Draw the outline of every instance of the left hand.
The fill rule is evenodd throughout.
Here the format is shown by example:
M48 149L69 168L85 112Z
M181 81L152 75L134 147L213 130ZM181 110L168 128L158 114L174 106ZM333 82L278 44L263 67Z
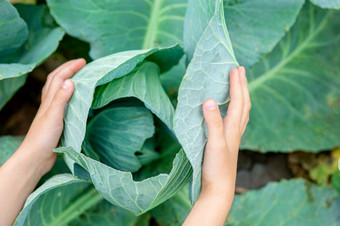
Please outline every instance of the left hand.
M55 70L48 76L47 81L42 91L42 98L41 105L33 122L23 142L19 148L0 168L0 226L5 225L13 225L13 224L29 194L33 191L41 177L52 168L58 155L52 151L57 147L63 128L64 111L66 104L70 99L74 90L74 86L70 78L81 68L86 64L84 58L67 62Z
M41 167L42 174L47 173L53 166L57 155L53 151L57 146L63 130L63 125L64 111L66 104L70 99L73 93L74 86L70 78L87 63L83 59L78 59L76 60L68 61L49 74L46 82L43 88L42 93L41 104L36 116L32 123L27 135L19 149L19 151L28 152L35 157L39 157L39 161L38 163Z

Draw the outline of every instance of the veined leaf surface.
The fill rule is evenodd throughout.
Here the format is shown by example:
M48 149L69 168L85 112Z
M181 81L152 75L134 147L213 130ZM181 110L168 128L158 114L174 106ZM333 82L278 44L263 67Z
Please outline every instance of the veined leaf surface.
M96 188L104 197L107 200L113 204L128 210L138 215L144 213L162 203L174 195L182 186L188 182L191 174L191 166L183 151L180 151L176 156L173 162L173 168L169 174L163 174L140 181L134 181L130 172L125 172L114 169L98 161L92 159L80 153L69 147L64 148L59 148L55 150L64 154L82 167L88 172L93 183Z
M299 225L340 225L340 198L337 192L331 188L316 186L303 179L293 179L270 183L265 187L257 191L249 191L242 195L236 195L225 225Z
M66 225L85 211L104 199L95 189L90 187L90 183L86 181L77 178L70 174L60 174L51 178L36 190L28 197L22 210L16 220L16 225L20 226L23 225L48 225L52 226L57 225Z
M193 179L191 189L192 200L195 201L199 195L200 177L200 173L203 154L207 137L203 127L202 103L209 98L214 98L218 104L222 105L228 102L229 98L228 93L229 81L229 74L232 69L238 66L229 37L225 23L223 11L223 1L219 0L216 4L215 12L196 47L193 58L188 67L179 89L177 109L175 113L174 128L176 135L193 167Z
M337 19L340 15L335 11L321 9L307 3L297 22L292 29L273 51L260 62L247 71L248 85L253 107L250 113L250 121L240 147L247 149L265 151L278 151L287 152L293 150L303 150L317 152L321 150L330 149L340 144L340 60L338 56L340 49L340 23Z
M270 52L278 42L290 28L294 23L304 1L305 0L288 0L282 1L260 0L224 0L224 12L226 22L235 53L239 63L244 66L250 66L260 60L262 54ZM184 25L184 45L185 51L188 55L190 60L193 55L195 47L209 22L214 12L215 1L197 0L191 1L189 0L186 15L186 19Z
M145 49L162 46L169 46L178 43L182 43L183 23L187 0L125 0L121 1L113 0L104 1L86 0L80 2L76 0L59 1L57 0L48 0L47 2L52 14L56 20L67 32L67 33L80 39L89 42L91 46L90 55L94 59L121 51L139 49Z
M60 174L51 178L31 194L28 198L23 209L17 219L15 225L42 225L47 226L80 225L98 225L131 226L135 225L137 221L139 222L147 221L148 218L144 219L139 218L129 211L114 206L105 200L87 181L81 180L69 174Z

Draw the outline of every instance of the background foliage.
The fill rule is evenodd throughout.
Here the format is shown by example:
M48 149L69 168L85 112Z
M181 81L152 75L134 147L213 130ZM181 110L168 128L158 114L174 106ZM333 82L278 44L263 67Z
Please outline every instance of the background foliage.
M39 91L47 73L60 63L76 57L83 57L90 61L95 60L73 77L76 89L65 117L65 129L62 141L63 145L72 147L56 149L66 159L67 167L60 155L53 170L43 178L38 187L28 199L15 224L52 225L147 225L151 224L180 225L188 214L199 187L200 162L206 138L205 128L201 123L200 105L207 97L215 97L224 112L228 102L227 82L229 70L238 65L246 66L252 105L249 125L242 140L235 200L225 225L271 224L294 225L340 225L340 174L337 168L340 140L340 1L322 0L292 0L276 2L265 0L229 0L219 1L197 0L158 0L56 1L16 1L12 3L32 3L11 5L7 0L0 0L0 133L7 136L0 137L0 165L16 150L23 138L9 135L25 135L27 126L20 131L17 125L23 121L29 126L30 120L23 109L32 109L32 117L39 102L34 97ZM112 134L99 142L91 134L106 134L101 125L111 123ZM107 155L128 149L130 154L113 163ZM121 120L131 114L134 119L134 128L129 119ZM193 182L187 185L193 166ZM137 201L131 202L127 197L135 195ZM216 8L216 2L223 3L223 8ZM31 107L18 107L18 103L27 104ZM111 121L104 121L107 115L112 116Z

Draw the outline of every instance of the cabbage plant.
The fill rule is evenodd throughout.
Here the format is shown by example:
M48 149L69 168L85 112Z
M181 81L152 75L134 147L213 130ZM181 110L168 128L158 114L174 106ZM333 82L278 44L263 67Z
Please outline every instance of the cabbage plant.
M248 128L241 147L256 151L288 152L292 150L319 151L339 145L340 124L338 104L340 80L339 59L335 50L339 50L339 22L338 1L314 0L291 0L276 2L265 0L172 0L110 0L104 1L46 0L51 14L57 23L67 34L89 43L92 61L73 76L75 91L65 111L65 125L60 147L54 150L62 155L71 173L54 175L31 194L17 220L16 225L125 225L146 224L151 216L164 225L180 225L199 195L201 166L207 135L201 108L202 103L209 98L216 99L224 116L229 103L228 80L229 72L240 64L247 67L249 89L253 107ZM259 191L253 191L237 197L226 224L239 225L262 221L273 222L280 213L286 219L300 211L299 216L308 219L318 218L318 222L327 221L330 225L339 223L340 198L332 188L321 188L302 180L291 180L270 184ZM0 148L9 150L0 159L2 163L18 145L23 138L1 137ZM23 20L30 18L20 10L28 6L16 5L21 17L8 2L0 0L1 4L9 8L16 19L18 32L25 29ZM285 199L287 191L295 190L296 197L291 204ZM64 32L52 20L50 27L56 29L47 37L54 38L52 34ZM277 212L272 202L283 200L285 208ZM15 52L24 44L15 42L8 51ZM301 224L300 218L296 217L286 224ZM12 72L15 65L9 63L4 65ZM56 47L54 42L46 41L48 47ZM21 62L19 58L13 58L13 62ZM43 60L32 63L32 68ZM43 10L43 6L30 6ZM259 214L252 215L254 208ZM3 50L0 41L0 55ZM326 127L329 133L322 133Z

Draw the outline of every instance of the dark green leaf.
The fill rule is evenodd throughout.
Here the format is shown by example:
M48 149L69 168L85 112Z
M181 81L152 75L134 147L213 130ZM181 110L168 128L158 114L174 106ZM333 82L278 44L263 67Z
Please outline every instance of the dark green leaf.
M257 191L250 191L242 195L235 196L234 201L225 225L301 225L340 225L340 197L334 189L327 188L314 185L302 179L293 179L291 180L272 183Z
M282 1L260 0L224 0L224 9L225 19L236 56L240 64L246 66L250 66L259 60L262 54L270 52L278 42L290 28L294 23L297 16L305 0L288 0ZM193 55L195 47L209 22L214 12L215 1L199 0L189 0L184 27L184 45L185 51L188 55L190 60Z
M48 0L47 2L52 14L56 20L67 32L67 33L91 44L90 56L95 59L117 52L125 50L142 49L146 49L161 46L169 46L173 44L182 42L183 27L183 23L187 0L145 0L141 1L129 0L120 1L114 0L103 1L85 0L80 2L76 0L59 1L57 0Z
M11 54L20 48L26 40L28 35L28 30L27 26L25 22L19 15L16 9L12 6L10 2L6 0L0 0L0 41L1 39L0 46L0 63L2 63L4 57Z
M64 34L63 30L55 25L45 6L27 5L18 4L16 7L20 15L26 21L29 31L28 38L24 44L12 54L1 57L0 64L0 110L20 87L25 83L26 77L25 75L34 69L38 65L44 61L49 55L55 51ZM18 37L11 37L14 40Z
M329 149L340 145L340 75L340 59L338 55L340 51L340 23L337 19L340 15L335 11L323 10L315 7L311 4L307 4L293 28L271 53L247 72L248 80L248 86L253 106L250 115L250 120L241 145L245 149L265 151L278 151L287 152L293 150L303 150L317 152L321 150Z
M98 154L101 162L116 169L131 172L135 172L139 170L142 165L135 153L141 150L145 140L153 135L154 131L153 119L150 111L143 107L116 107L107 109L101 112L92 119L87 128L85 139L87 140L83 146L85 153L88 144L94 152Z
M0 166L4 164L11 155L18 149L21 144L23 140L23 137L19 136L20 137L8 136L4 136L0 137Z

